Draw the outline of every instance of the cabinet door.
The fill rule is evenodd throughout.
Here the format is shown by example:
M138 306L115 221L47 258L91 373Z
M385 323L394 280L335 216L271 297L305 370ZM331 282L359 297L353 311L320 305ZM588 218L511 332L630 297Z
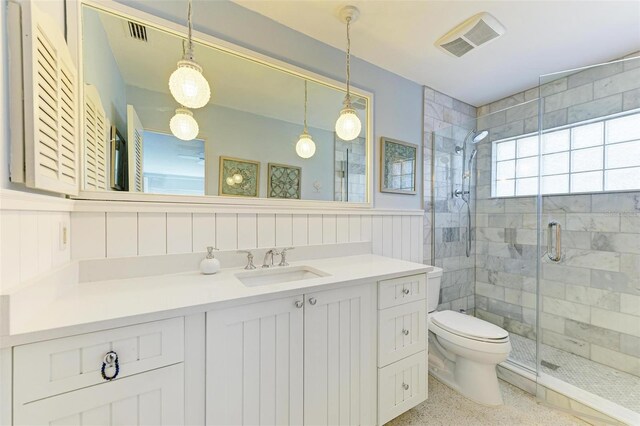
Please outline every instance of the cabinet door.
M376 361L375 338L376 327L375 284L368 284L313 293L305 296L305 334L304 423L308 425L316 424L333 425L345 424L352 425L375 424L376 372Z
M14 425L114 425L175 425L184 424L184 383L182 363L94 386L33 402L17 407L14 413Z
M296 302L302 302L304 297L298 296L207 312L206 417L208 425L267 425L302 424L303 418L303 309L296 307Z

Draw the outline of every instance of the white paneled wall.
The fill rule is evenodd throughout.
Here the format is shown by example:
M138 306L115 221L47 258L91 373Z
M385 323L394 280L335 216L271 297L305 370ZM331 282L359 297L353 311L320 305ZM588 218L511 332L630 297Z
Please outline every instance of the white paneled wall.
M30 279L70 260L69 236L70 228L70 214L66 212L3 210L0 214L0 293L5 293L19 284ZM67 230L67 245L61 245L61 233L64 226Z
M372 241L373 253L422 263L423 237L422 214L386 214L320 213L306 214L230 212L210 213L120 212L73 212L71 216L72 236L72 259L79 259L152 255L197 252L204 252L209 245L225 250L327 244Z

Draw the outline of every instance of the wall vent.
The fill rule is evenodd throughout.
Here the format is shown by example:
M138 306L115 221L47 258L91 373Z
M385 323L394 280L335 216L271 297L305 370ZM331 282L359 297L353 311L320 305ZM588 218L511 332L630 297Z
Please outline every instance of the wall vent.
M129 34L131 38L141 41L146 42L148 41L147 36L147 31L145 26L131 21L128 21Z
M497 38L505 33L505 28L497 19L487 12L482 12L471 17L460 24L436 41L435 45L439 48L448 53L457 57L460 57L473 50Z

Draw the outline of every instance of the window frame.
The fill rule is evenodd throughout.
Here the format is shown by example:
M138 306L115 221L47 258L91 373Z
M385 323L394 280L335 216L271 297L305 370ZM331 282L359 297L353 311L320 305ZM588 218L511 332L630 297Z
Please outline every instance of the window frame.
M640 107L632 110L621 112L548 129L541 132L537 131L500 139L491 142L491 192L490 199L496 199L530 197L540 194L544 196L555 196L640 191L640 184L637 188L629 189L606 189L607 180L606 175L608 171L613 171L640 168L640 161L638 165L607 168L607 147L627 143L635 142L640 143L640 137L628 139L607 144L607 122L617 119L640 114ZM602 138L600 144L593 145L577 148L573 147L574 128L602 122ZM601 167L596 169L572 171L573 153L600 147L602 151ZM584 173L601 172L601 190L580 191L572 192L572 177ZM568 142L568 148L543 154L543 145L541 136L561 131L569 129ZM497 195L498 176L498 163L514 161L514 171L512 177L504 179L513 183L511 195ZM560 154L564 153L568 154L567 172L542 175L543 160L545 155ZM567 176L567 192L542 192L542 178L553 176ZM537 136L537 154L518 157L518 141ZM518 177L518 160L530 159L537 158L537 171L535 175ZM518 181L530 178L537 178L537 189L536 193L518 194ZM502 143L510 142L514 142L514 152L513 157L501 160L497 160L497 146Z

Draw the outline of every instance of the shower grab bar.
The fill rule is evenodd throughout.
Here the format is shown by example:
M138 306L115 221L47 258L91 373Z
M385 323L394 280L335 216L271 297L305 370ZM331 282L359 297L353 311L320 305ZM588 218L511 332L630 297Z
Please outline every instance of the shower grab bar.
M547 247L547 255L550 260L558 263L561 259L561 226L557 221L552 221L548 224ZM553 230L555 226L555 254L552 254L553 250L553 245L552 241L553 237Z

